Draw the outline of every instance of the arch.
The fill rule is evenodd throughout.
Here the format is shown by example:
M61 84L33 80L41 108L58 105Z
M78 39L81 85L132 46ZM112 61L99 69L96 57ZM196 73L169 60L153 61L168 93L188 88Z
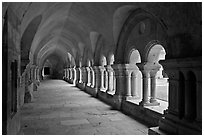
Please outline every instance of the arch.
M148 62L153 63L157 63L161 60L165 60L165 56L166 54L165 50L163 46L159 44L154 44L152 45L151 45L146 53L146 59L144 59Z
M166 31L167 29L165 24L159 19L155 16L149 12L141 8L137 8L130 13L128 17L124 23L119 35L118 40L116 45L115 56L116 63L119 64L124 63L125 56L124 47L126 48L127 46L128 40L131 34L132 30L134 30L135 26L142 21L148 19L152 21L152 25L153 25L155 29L158 23L161 27L163 31L161 34L163 36L159 39L161 39L161 41L166 41L166 37L165 36L167 35ZM142 59L143 61L143 57L142 55ZM139 47L141 48L143 47ZM142 50L144 49L140 49ZM145 41L144 42L145 44Z
M88 58L87 62L87 66L90 67L91 66L91 62Z
M99 55L103 54L101 53L104 43L104 39L102 35L100 34L99 34L96 44L96 45L93 57L94 57L94 64L96 65L100 65L101 61L100 59L101 59Z
M113 65L115 60L115 58L113 53L112 52L109 56L109 65Z
M125 21L130 14L131 10L133 10L137 8L135 5L125 5L121 7L120 7L117 9L116 10L113 15L113 35L115 44L117 44L118 39L120 31Z
M29 62L29 56L31 45L37 31L38 27L40 24L42 19L42 15L39 15L33 19L29 24L25 30L22 36L21 41L21 74L22 74L24 70L26 67L26 66Z
M164 76L163 70L163 66L160 64L159 63L160 60L165 60L165 56L166 54L165 50L163 46L157 42L153 41L152 41L148 43L145 49L144 59L146 63L146 67L151 70L150 75L151 79L150 80L150 88L151 86L150 94L151 92L150 97L151 97L150 102L159 105L159 104L157 101L157 100L164 101L166 105L167 102L168 104L168 96L169 86L168 77Z
M106 66L107 65L107 61L105 56L103 55L101 56L100 65L102 66Z
M141 59L140 54L138 50L133 49L130 51L129 58L129 62L128 60L129 64L132 64L141 63Z

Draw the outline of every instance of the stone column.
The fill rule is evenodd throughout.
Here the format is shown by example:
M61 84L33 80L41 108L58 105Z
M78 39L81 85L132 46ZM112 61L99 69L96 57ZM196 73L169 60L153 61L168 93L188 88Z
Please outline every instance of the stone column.
M75 68L76 72L76 84L79 83L79 69L77 68Z
M87 77L86 74L87 76L86 72L86 68L84 67L82 67L82 79L84 86L85 86L87 82L87 78L86 80Z
M99 77L100 75L100 83L101 81L100 85L100 89L101 91L105 91L104 84L104 75L105 67L101 66L97 67L99 68L100 73Z
M37 68L37 73L36 71L37 75L36 73L37 81L38 87L40 84L40 70L38 66Z
M157 101L156 96L156 75L158 71L159 70L153 70L150 72L151 84L151 90L150 97L151 95L150 102L151 103L153 104L151 105L159 105L161 104Z
M139 86L137 80L138 79L137 76L138 70L136 70L132 72L131 77L131 96L135 98L138 98L139 96L139 94L138 91L139 93L138 88Z
M91 75L92 79L91 77L91 87L94 88L95 82L95 78L94 71L92 67L90 67L90 71L92 72Z
M68 75L67 80L70 80L71 76L70 68L68 68L67 71L68 71Z
M90 68L88 67L86 67L86 75L87 73L86 77L87 81L87 86L90 86L91 85L90 80Z
M95 77L94 82L95 83L94 86L95 91L98 92L98 89L99 91L101 84L100 86L101 82L100 75L100 71L99 66L94 66L93 70L94 70Z
M33 90L31 90L32 88L31 89L32 85L29 77L30 69L26 68L25 73L25 90L24 103L29 103L33 101L33 93L32 95Z
M121 68L122 64L113 64L115 65L111 65L114 70L115 74L116 82L116 86L115 93L113 97L113 101L114 101L113 107L119 110L121 109L122 97L122 95L124 91L124 86L125 88L124 83L123 71L119 68Z
M70 78L68 77L70 77L69 68L66 68L66 74L67 72L66 81Z
M125 72L125 82L126 80L125 89L126 89L124 93L124 95L126 98L131 97L131 72L127 70Z
M76 68L74 68L76 67L72 68L72 72L73 76L72 81L75 86L76 83L76 77L77 79L76 74Z
M108 73L108 87L107 92L113 92L114 88L114 76L113 75L114 71L110 65L109 64L106 68Z
M78 68L79 72L79 83L82 83L82 71L81 67Z
M143 85L143 89L142 94L143 92L142 96L142 100L139 104L142 106L145 106L150 104L148 99L150 90L150 71L148 68L147 70L146 63L139 63L141 64L137 64L137 65L139 68L142 74Z

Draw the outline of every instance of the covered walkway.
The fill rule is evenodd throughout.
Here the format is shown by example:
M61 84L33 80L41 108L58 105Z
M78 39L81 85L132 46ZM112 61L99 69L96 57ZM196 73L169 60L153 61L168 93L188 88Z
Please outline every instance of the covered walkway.
M47 134L45 135L54 134L66 134L70 135L77 134L81 134L86 135L88 134L95 135L93 134L104 135L130 134L135 135L148 134L148 127L140 123L126 115L116 110L113 110L109 105L105 104L99 100L82 91L70 84L64 81L60 80L45 80L40 84L38 91L34 92L34 100L32 103L24 104L21 110L21 129L19 134L31 134L38 135Z

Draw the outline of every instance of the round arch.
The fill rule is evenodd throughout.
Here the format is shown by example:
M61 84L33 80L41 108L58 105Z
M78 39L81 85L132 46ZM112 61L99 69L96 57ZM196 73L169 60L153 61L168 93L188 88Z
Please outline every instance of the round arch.
M156 27L159 24L161 26L162 32L161 31L160 36L158 39L161 41L166 41L166 34L167 36L166 29L167 29L165 24L161 21L155 16L149 12L143 9L139 8L138 8L133 11L132 11L124 23L120 32L116 46L115 55L115 60L117 64L120 64L125 62L125 55L126 55L124 51L124 46L126 49L128 42L128 38L129 40L132 31L136 26L139 23L144 20L148 19L152 21L153 23L152 25ZM136 48L143 52L144 51L143 47L139 46L141 47ZM143 59L144 61L143 55L141 59L143 63ZM142 42L145 43L145 40ZM150 39L145 39L148 40Z
M113 65L115 60L115 57L113 53L112 52L109 56L108 60L108 64L111 65Z
M141 57L139 51L135 49L132 49L129 53L129 57L128 60L129 58L128 63L131 64L141 63Z
M106 66L107 65L107 61L105 56L103 55L102 54L100 61L100 65L102 66Z
M164 47L158 42L154 43L149 43L146 47L144 55L144 61L146 62L157 63L161 60L165 60L166 52Z

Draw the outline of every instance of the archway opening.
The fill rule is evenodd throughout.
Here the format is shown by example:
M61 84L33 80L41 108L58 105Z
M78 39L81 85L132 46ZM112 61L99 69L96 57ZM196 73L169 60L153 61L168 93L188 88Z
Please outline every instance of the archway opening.
M147 60L148 67L151 71L150 74L151 80L150 84L151 88L150 99L150 103L152 99L152 102L156 100L156 99L159 100L160 103L164 103L160 106L164 106L164 108L165 110L168 106L168 92L169 86L168 77L162 65L160 64L159 63L160 60L165 60L165 57L166 53L164 48L162 45L156 44L151 47L148 53Z
M102 56L101 59L100 63L101 61L100 65L101 63L101 66L106 66L107 65L107 61L105 56Z
M52 72L52 68L51 70L52 66L52 65L48 59L47 59L44 64L43 66L42 73L43 79L47 79L51 78Z
M129 58L129 64L134 65L135 65L135 69L133 70L132 71L130 77L131 75L130 79L131 77L131 84L130 82L131 88L130 86L131 90L131 96L137 99L140 99L141 98L142 90L142 77L141 73L138 68L136 64L137 63L141 63L141 59L139 51L135 49L133 49L130 51Z
M129 64L135 64L136 66L136 63L141 63L141 59L140 54L138 50L132 49L130 52L129 60Z

